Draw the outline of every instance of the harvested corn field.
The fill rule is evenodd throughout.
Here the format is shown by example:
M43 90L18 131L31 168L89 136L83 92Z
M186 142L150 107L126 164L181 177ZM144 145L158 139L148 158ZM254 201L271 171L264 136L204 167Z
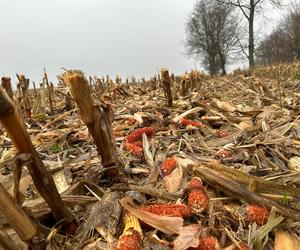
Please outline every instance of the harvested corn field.
M17 91L11 91L10 78L3 78L0 99L0 118L1 122L0 145L1 182L0 191L1 225L0 244L5 249L46 249L130 249L290 249L299 249L300 223L300 134L299 63L288 65L260 68L250 76L241 71L225 77L210 77L197 71L192 71L180 76L173 75L165 67L160 74L148 80L122 81L119 76L115 81L110 78L87 77L79 70L65 71L58 77L59 81L57 87L49 83L46 71L41 88L28 88L29 80L23 75L18 75L19 82Z

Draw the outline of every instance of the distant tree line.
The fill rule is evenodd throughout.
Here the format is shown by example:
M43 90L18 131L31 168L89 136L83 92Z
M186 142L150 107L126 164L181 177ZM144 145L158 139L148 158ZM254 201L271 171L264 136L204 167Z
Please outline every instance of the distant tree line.
M256 14L260 14L268 2L277 7L281 7L282 0L197 0L194 8L187 20L186 25L186 34L185 47L188 55L199 59L204 67L211 75L220 74L226 74L226 65L235 58L238 47L240 53L245 55L249 63L249 68L252 69L255 64L255 50L257 46L255 46L256 35L254 32L254 22ZM247 32L241 32L240 20L238 10L246 21L248 27ZM244 34L247 34L247 41L245 46L242 38ZM261 54L264 51L260 50ZM259 58L258 53L256 58Z
M292 7L287 14L280 23L273 31L270 35L266 36L258 45L256 52L256 63L261 65L266 64L280 63L291 62L295 60L300 60L300 3L294 3Z

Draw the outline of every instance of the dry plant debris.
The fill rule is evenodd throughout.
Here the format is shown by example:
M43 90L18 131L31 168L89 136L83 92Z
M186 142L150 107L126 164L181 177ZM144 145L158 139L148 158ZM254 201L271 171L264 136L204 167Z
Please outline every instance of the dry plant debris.
M49 82L46 71L40 88L28 89L28 79L20 74L18 91L12 92L10 78L3 76L1 93L6 96L0 100L0 118L3 125L0 132L0 182L0 204L6 200L20 217L12 219L1 209L0 246L4 249L26 249L26 243L37 250L38 244L32 244L36 235L51 249L225 249L299 249L300 225L300 102L299 81L292 76L299 68L298 64L256 69L251 76L245 76L246 72L238 71L229 76L211 78L195 70L180 76L174 76L165 68L161 70L161 75L142 81L133 78L125 83L118 76L115 82L109 78L91 77L87 80L81 71L68 71L58 76L59 84L55 86ZM39 186L38 177L33 172L35 168L46 169L58 189L50 195ZM65 209L60 213L56 210L59 203L51 204L51 198L58 192ZM9 126L7 117L13 114L19 125ZM62 212L66 214L69 222L65 224L60 221ZM31 227L23 232L19 226L27 224ZM21 114L24 118L24 124L17 119ZM21 138L13 136L17 130ZM7 104L4 99L11 98Z

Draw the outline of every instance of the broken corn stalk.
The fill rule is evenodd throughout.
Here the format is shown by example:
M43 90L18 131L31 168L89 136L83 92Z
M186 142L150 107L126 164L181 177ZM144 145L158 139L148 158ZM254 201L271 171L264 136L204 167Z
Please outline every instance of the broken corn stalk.
M189 207L183 204L155 204L153 205L149 205L142 208L141 209L141 210L158 215L166 216L171 217L186 217L190 215L191 215Z
M182 118L179 123L183 126L186 126L191 125L197 127L204 127L205 125L199 122L194 121L189 119L183 118Z
M152 127L143 127L145 128L141 128L137 129L130 134L126 137L126 142L131 143L142 139L142 134L145 133L147 135L153 135L155 133L155 129Z
M249 223L254 223L255 221L257 225L262 225L266 224L267 221L269 216L269 211L264 207L257 205L248 205L246 208L248 216L247 220L248 218Z
M140 245L142 237L142 230L138 220L135 216L128 212L125 212L124 216L123 217L124 226L124 230L122 234L119 239L118 246L117 244L116 250L136 250L140 249Z
M195 177L189 182L187 190L188 200L188 206L193 214L199 214L206 210L207 210L209 204L209 200L202 183L201 179L197 177Z
M175 168L176 168L177 164L177 162L175 158L171 157L167 158L166 158L162 164L160 168L162 175L165 176L170 175Z

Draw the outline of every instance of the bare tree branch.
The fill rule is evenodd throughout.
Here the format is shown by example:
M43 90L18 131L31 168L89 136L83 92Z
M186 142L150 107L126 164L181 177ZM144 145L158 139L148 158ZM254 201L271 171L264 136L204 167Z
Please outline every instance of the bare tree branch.
M201 58L203 63L207 70L209 70L210 74L217 74L221 70L224 75L226 72L225 66L228 61L229 55L237 46L237 42L236 35L238 24L237 20L233 13L234 8L229 5L225 5L214 1L206 0L202 0L197 3L186 24L186 32L187 36L185 44L186 49L189 55L193 55Z

